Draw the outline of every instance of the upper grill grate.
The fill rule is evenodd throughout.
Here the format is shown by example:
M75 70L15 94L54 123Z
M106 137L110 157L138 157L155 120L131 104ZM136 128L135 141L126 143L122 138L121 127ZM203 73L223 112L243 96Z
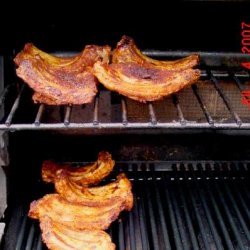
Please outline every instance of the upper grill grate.
M14 85L7 85L0 96L0 102L3 107L4 104L5 115L0 124L0 130L65 130L78 129L98 132L116 130L121 131L145 129L149 129L154 128L163 130L168 129L250 129L250 115L248 106L242 104L241 93L243 90L250 89L250 78L249 73L238 68L236 69L231 61L237 61L237 66L244 56L238 54L200 53L201 57L201 61L202 77L203 83L195 84L191 87L169 97L160 102L155 102L144 104L140 104L114 93L101 89L99 93L92 104L81 106L72 106L50 107L43 104L39 105L33 105L31 98L31 92L26 86L21 83L17 84L18 88ZM185 56L185 53L158 52L152 51L146 54L157 57L172 57ZM21 82L15 76L15 81ZM6 98L11 95L14 98ZM225 61L230 62L225 65Z

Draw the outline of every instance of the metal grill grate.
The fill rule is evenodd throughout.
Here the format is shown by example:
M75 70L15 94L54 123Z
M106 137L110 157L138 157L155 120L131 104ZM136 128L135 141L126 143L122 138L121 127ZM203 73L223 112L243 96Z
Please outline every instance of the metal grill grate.
M131 163L118 163L118 169L126 172L133 183L133 191L135 195L135 203L132 212L122 214L118 220L114 222L108 231L119 250L129 249L133 250L138 249L153 249L157 250L168 249L250 249L250 219L249 206L250 202L249 189L249 162L179 162L171 163L161 162L155 163L139 162ZM15 209L11 224L17 226L17 236L13 235L13 229L9 225L5 238L5 249L9 250L8 246L12 245L17 250L46 249L42 242L38 224L26 217L26 210L18 215Z
M161 103L162 107L167 112L160 114L163 118L168 116L172 112L174 117L170 116L170 120L164 122L159 116L158 107L157 103L149 103L146 105L141 104L140 110L144 110L147 118L142 121L138 119L141 111L131 117L129 111L134 109L134 106L127 107L132 102L128 99L112 93L111 99L116 99L115 104L105 103L101 103L101 95L96 97L93 104L86 105L85 108L92 111L87 115L75 106L60 107L60 119L55 122L47 121L43 120L45 112L52 108L42 104L40 106L32 104L31 96L23 96L25 91L23 85L18 92L13 100L6 109L6 115L0 124L0 130L42 130L74 129L97 130L128 129L143 129L147 128L170 129L177 129L181 128L194 129L250 129L250 117L248 107L242 105L240 93L246 88L250 89L249 82L250 78L248 72L242 72L242 70L233 70L233 67L225 66L223 60L231 61L236 60L242 60L241 56L233 54L211 54L207 61L204 59L208 53L200 53L202 59L206 63L200 66L205 69L202 72L202 80L209 80L208 88L201 88L199 84L194 84L189 90L189 95L184 91L171 97L164 108L165 103ZM157 57L176 56L184 56L185 53L179 53L156 52L152 51L146 54ZM102 114L108 115L112 116L111 106L115 109L116 118L112 117L108 120L103 122L101 118ZM230 82L237 88L228 92L225 88L228 84L222 84L225 80ZM218 57L221 62L220 66L213 67L213 63L209 65L206 64L212 58L215 62ZM5 100L5 97L11 89L7 86L1 96L1 100ZM201 91L214 92L213 97L206 97ZM30 100L26 106L20 104L25 97ZM79 111L76 118L72 118L72 114L76 109ZM189 114L193 114L196 118L190 119ZM203 118L196 117L199 112ZM173 112L171 110L171 101L174 108ZM226 119L222 114L227 113ZM248 82L248 85L244 85L243 82ZM221 112L217 112L217 106ZM101 94L105 92L101 91Z

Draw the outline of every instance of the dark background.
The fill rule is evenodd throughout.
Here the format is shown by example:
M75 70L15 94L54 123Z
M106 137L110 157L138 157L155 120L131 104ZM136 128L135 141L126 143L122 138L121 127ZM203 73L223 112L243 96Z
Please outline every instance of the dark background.
M217 2L186 2L179 1L174 4L168 4L156 1L148 1L140 2L118 1L111 3L108 1L97 2L79 1L51 1L50 3L43 1L34 1L30 3L20 0L18 5L13 2L9 2L9 6L5 6L1 8L0 26L1 35L0 44L0 53L11 53L14 48L18 51L23 47L26 42L32 42L42 49L48 51L73 50L81 50L85 44L111 44L113 47L123 34L129 35L134 38L141 49L178 50L203 51L231 51L240 52L241 48L241 38L240 34L242 21L250 21L250 6L249 2L233 2L229 1Z

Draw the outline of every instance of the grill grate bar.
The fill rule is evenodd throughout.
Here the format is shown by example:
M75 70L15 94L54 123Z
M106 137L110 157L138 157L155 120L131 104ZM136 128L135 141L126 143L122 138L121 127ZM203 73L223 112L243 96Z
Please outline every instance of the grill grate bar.
M218 80L214 77L212 73L211 74L211 79L214 84L214 86L217 91L221 97L224 102L230 113L234 119L237 125L241 126L242 122L239 116L233 108L230 102L230 101L223 91L219 85L219 84Z
M142 240L141 229L139 221L139 217L137 201L137 197L135 194L134 199L134 209L132 211L133 215L133 219L135 227L135 235L138 237L135 237L135 242L136 246L135 249L142 250L146 249L142 247Z
M215 243L218 249L223 249L223 247L214 222L211 216L211 214L208 207L207 201L208 200L203 197L207 197L206 196L198 183L198 182L195 177L195 175L193 169L193 165L189 166L189 170L191 171L193 179L195 180L195 185L197 190L201 190L198 194L205 212L206 217L212 233L213 237L215 241Z
M173 102L177 110L177 112L179 119L180 124L184 126L185 124L186 126L186 121L183 114L181 107L179 103L179 99L177 94L175 94L171 97L173 97Z
M243 250L245 248L242 243L242 238L240 236L232 216L232 214L231 214L226 201L220 189L218 189L217 181L216 183L215 181L216 192L217 190L220 199L223 205L224 210L229 222L229 223L236 238L237 239L238 247Z
M27 241L25 250L27 250L32 249L32 245L34 237L35 229L34 223L33 221L29 232Z
M125 224L125 231L124 229L125 235L125 247L126 245L125 249L131 250L130 241L131 243L130 238L129 228L128 221L126 220L124 224Z
M195 211L195 216L198 223L199 228L201 233L201 235L204 245L205 249L210 249L210 247L207 239L207 235L204 229L205 227L198 209L196 203L196 201L192 192L191 191L190 187L187 183L187 189L191 199L191 203L194 211Z
M146 199L149 216L150 227L152 236L153 244L155 250L160 250L159 240L158 237L156 224L156 220L153 209L152 202L152 198L153 200L152 194L148 188L147 181L144 181L145 188L146 194Z
M232 185L236 194L237 194L238 199L239 199L244 210L247 216L249 221L250 221L250 211L247 206L242 196L238 187L235 187L237 186L233 183Z
M154 104L150 103L148 105L149 113L150 121L152 125L156 125L157 123L157 121L153 105Z
M118 238L119 244L119 248L120 250L124 250L126 249L124 243L125 242L124 237L123 222L121 219L119 222L118 234L119 232Z
M142 249L148 250L149 248L148 233L146 225L145 204L144 206L144 204L143 195L140 200L135 199L135 204L138 206L139 220L140 227L141 231Z
M225 186L226 193L230 200L232 207L233 207L236 214L240 223L242 228L243 228L246 235L248 241L250 242L250 236L249 229L248 229L246 224L241 214L239 209L237 207L234 200L232 195L229 189L228 184L225 184L224 182L224 188Z
M232 78L233 78L236 84L240 91L244 91L244 87L243 87L241 82L239 78L236 76L235 77L235 73Z
M207 235L209 234L207 232L206 234L205 228L204 230L205 226L204 221L201 216L199 211L199 207L197 204L197 196L195 199L194 195L200 192L200 189L197 189L196 192L192 191L190 190L192 190L189 183L187 182L186 181L186 186L188 193L191 198L191 207L192 205L194 212L195 210L195 216L198 223L199 228L201 233L201 235L204 245L205 249L210 249L210 248ZM180 168L183 173L184 173L184 177L187 178L185 169L188 167L183 164L181 164Z
M161 228L162 232L164 236L164 241L165 249L171 249L171 247L169 237L169 233L166 225L166 221L163 208L161 201L161 199L158 188L157 189L155 177L154 175L154 189L157 205L159 213Z
M229 235L226 227L222 216L220 211L218 207L214 197L212 193L211 192L210 188L208 186L206 182L205 184L206 192L208 195L212 204L214 210L220 226L223 233L223 235L225 239L228 249L233 250L234 248ZM202 169L199 169L199 171L203 177L205 177L203 171L202 173Z
M99 115L99 98L98 94L95 98L94 105L93 121L93 125L98 125L99 121L98 117Z
M244 196L247 197L247 198L250 202L250 196L249 192L245 186L241 187L241 189L242 195L246 195Z
M182 244L184 249L188 249L188 241L189 243L187 236L187 232L183 229L185 228L183 222L179 207L177 204L176 195L175 195L176 193L171 190L170 194L170 198L172 201L173 207L175 214L175 216L177 223L178 228L180 233Z
M63 122L61 123L50 123L52 124L44 123L40 123L39 127L34 124L14 124L6 125L0 124L0 130L7 131L33 130L63 130L68 129L69 132L70 129L77 130L86 130L100 134L104 133L115 133L119 131L125 127L122 123L101 123L99 122L93 126L93 122L83 123L74 123L72 122L66 127ZM238 130L240 128L247 133L250 128L250 123L243 123L239 128L239 125L235 123L214 123L214 126L212 126L206 122L204 123L189 122L185 121L185 125L180 125L175 122L165 122L167 123L158 122L154 127L158 129L178 129L182 128L191 129L205 129L203 130L211 129L215 130L220 129L218 130L223 130L229 133L232 131ZM146 129L150 128L148 123L139 122L135 123L127 123L126 128L134 130L139 130ZM95 128L102 128L96 132ZM151 131L143 131L146 133Z
M64 122L65 126L68 126L70 123L70 118L72 110L72 105L70 105L66 107L65 117L64 118Z
M175 246L176 244L176 249L180 250L184 248L183 247L180 236L180 233L178 229L177 225L173 208L173 206L172 202L170 198L170 194L168 189L169 189L167 185L166 184L166 179L165 175L163 175L164 183L164 192L168 207L169 214L173 232L174 236Z
M197 99L199 104L200 104L201 109L202 109L207 120L210 125L213 126L214 124L213 118L212 117L206 106L203 101L201 96L199 92L199 90L196 84L194 84L193 86L192 84L192 89Z
M6 86L2 92L1 91L0 98L0 106L3 105L4 102L6 97L9 92L11 88L15 86L14 84L9 84L11 85Z
M127 125L128 121L127 114L127 106L125 98L121 97L121 101L122 113L122 121L123 125Z
M240 249L245 249L245 246L243 246L243 236L241 237L240 233L246 230L246 231L245 235L249 243L250 243L249 231L246 226L244 221L240 213L238 207L237 209L236 204L233 200L232 207L232 209L229 208L229 203L227 203L222 192L222 189L218 189L218 184L219 183L215 182L215 187L217 187L218 191L216 190L218 195L220 196L220 199L223 205L223 209L224 209L233 233L236 239L237 239L238 245ZM228 195L227 196L232 203L232 195L228 191L227 182L223 182L223 186L225 190L224 192ZM221 164L217 165L216 163L216 169L218 172L218 168L222 168L224 167L229 168L229 164ZM247 170L244 165L239 163L238 165L237 163L237 168L241 167L246 174L247 174ZM233 218L233 214L232 212L234 209L235 213L235 214L238 219L238 220L237 225ZM236 228L238 224L239 227L241 224L241 229L240 231ZM231 167L235 168L235 165L231 163ZM247 190L246 193L248 193Z
M129 220L129 224L130 244L131 250L136 250L136 244L135 229L134 221L132 216L133 214L133 212L131 212L128 214Z
M20 89L19 93L16 98L9 114L5 122L6 127L7 126L10 126L13 118L16 112L16 111L18 108L20 102L21 96L23 92L24 88L25 85L22 85L21 87L21 91Z
M197 240L195 235L195 231L191 221L190 214L188 210L187 202L186 201L183 192L183 190L180 186L179 188L180 198L183 205L184 212L186 221L190 236L191 236L192 248L198 250L199 248Z
M36 126L39 126L41 121L42 116L45 109L45 105L44 104L40 104L37 114L35 120L35 122L34 122Z
M37 246L37 250L42 250L43 247L41 235L40 233L38 240Z
M27 220L27 216L24 216L23 219L19 233L17 240L16 246L16 250L21 250L23 243L24 236L26 228Z

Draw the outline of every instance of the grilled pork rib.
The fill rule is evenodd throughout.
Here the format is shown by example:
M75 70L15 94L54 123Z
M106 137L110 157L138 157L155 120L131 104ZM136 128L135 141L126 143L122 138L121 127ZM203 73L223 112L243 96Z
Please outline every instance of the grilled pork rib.
M83 186L87 186L97 184L104 178L110 174L114 167L115 162L112 158L111 154L107 152L101 152L98 154L98 158L95 163L85 166L73 167L68 164L58 164L51 161L47 161L43 162L42 169L42 179L46 182L54 182L56 175L58 170L63 169L65 174L70 180Z
M115 246L108 235L102 231L108 228L113 221L117 219L120 213L124 210L130 211L133 206L132 184L123 173L117 176L117 180L112 183L98 187L88 187L88 185L96 184L99 182L111 172L114 166L114 162L111 156L108 152L100 152L98 155L98 160L93 164L87 166L75 168L69 165L56 164L52 162L44 162L42 169L42 177L47 182L54 182L56 190L59 194L49 194L38 200L34 201L30 204L29 217L39 220L44 243L52 250L73 250L91 249L114 250Z
M113 52L112 59L112 64L97 62L94 65L94 73L100 82L108 89L119 93L132 99L143 102L157 100L176 92L197 81L200 76L200 70L191 68L197 65L199 61L199 55L194 55L181 59L173 61L160 61L152 59L142 54L137 47L133 39L124 35Z
M119 93L130 98L141 102L152 101L158 100L162 98L178 91L190 85L198 80L200 76L200 71L197 69L190 69L192 68L176 71L171 71L152 66L147 66L141 65L137 63L114 63L109 65L106 63L97 62L94 66L94 74L103 85L108 89Z
M70 202L90 206L96 206L101 207L110 205L116 201L125 199L127 203L125 205L125 210L131 210L133 206L133 196L131 190L131 183L124 174L117 175L117 180L114 182L104 186L88 188L77 184L73 181L69 177L62 169L60 172L55 180L55 188L57 192L64 198Z
M78 229L76 230L88 229L92 230L99 229L103 230L107 229L114 220L116 220L120 213L122 211L126 208L128 203L127 199L130 199L130 197L125 197L121 199L112 201L114 202L106 206L94 207L72 203L68 201L63 198L58 194L49 194L38 200L31 203L29 213L29 217L36 219L40 219L45 216L47 216L57 223L61 223L61 224L73 229L73 230Z
M61 58L50 55L40 50L31 44L26 44L23 50L18 54L14 60L18 68L16 69L17 75L25 81L36 93L33 99L36 102L42 102L50 105L73 104L81 104L88 103L92 101L97 92L97 80L92 73L92 67L95 62L99 60L105 62L109 62L110 46L98 46L92 45L86 46L84 50L79 54L73 57L67 58Z
M94 250L92 249L99 250L115 250L115 246L112 242L110 236L106 232L99 230L73 230L68 227L56 222L46 216L40 219L40 227L42 231L42 237L43 241L47 246L51 250Z
M195 54L184 58L172 61L161 61L150 58L142 54L138 48L137 47L133 39L127 36L123 36L121 40L118 43L116 48L113 52L112 61L114 63L136 63L140 65L142 65L146 67L148 66L152 66L163 69L170 70L175 70L173 71L184 69L191 68L197 65L199 61L199 56Z

